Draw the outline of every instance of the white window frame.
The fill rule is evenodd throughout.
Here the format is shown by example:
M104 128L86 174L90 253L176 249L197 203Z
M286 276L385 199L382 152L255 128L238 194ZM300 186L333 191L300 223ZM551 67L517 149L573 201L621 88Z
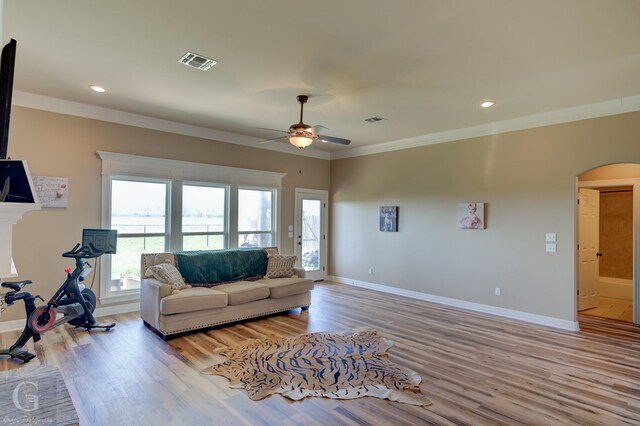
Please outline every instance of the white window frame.
M106 189L103 185L103 210L107 209L107 224L103 223L103 228L111 228L111 224L112 212L111 207L112 187L113 181L123 181L149 183L160 183L165 185L165 230L164 234L160 233L149 234L131 233L118 234L118 238L123 237L149 237L160 236L164 237L166 251L170 248L171 210L171 204L172 182L167 179L145 177L117 175L109 175L106 180ZM112 292L110 289L112 282L111 274L112 260L112 256L102 256L100 299L113 303L132 300L132 297L138 297L140 291L135 289Z
M271 231L239 231L239 227L236 225L234 229L236 233L234 240L237 247L240 235L255 234L272 234L272 245L276 245L276 238L277 218L279 217L278 212L278 199L277 197L278 191L273 188L243 185L238 187L236 192L238 195L240 190L250 190L271 192L272 211L271 216ZM239 213L238 207L236 210L236 221L237 221ZM239 198L235 205L237 208L239 205Z
M180 235L180 244L174 244L173 247L179 247L179 249L183 249L185 236L198 236L223 235L223 248L229 248L229 238L230 240L229 231L230 230L229 223L230 186L205 182L182 181L180 186L182 190L186 186L193 186L224 189L225 193L224 200L225 204L224 209L225 218L224 219L223 232L184 232L182 228L182 221L183 191L181 191L180 202L180 211L176 213L180 216L180 225L177 229Z
M111 180L115 179L164 182L169 182L169 195L167 199L167 222L165 243L167 251L182 250L182 185L227 187L226 248L236 248L238 244L238 189L250 189L273 190L272 232L274 245L279 247L281 222L280 207L280 195L284 173L230 167L214 165L98 151L97 154L102 161L102 206L101 223L103 228L110 228L111 214ZM139 300L139 290L110 292L111 256L105 254L100 274L100 304L107 304Z

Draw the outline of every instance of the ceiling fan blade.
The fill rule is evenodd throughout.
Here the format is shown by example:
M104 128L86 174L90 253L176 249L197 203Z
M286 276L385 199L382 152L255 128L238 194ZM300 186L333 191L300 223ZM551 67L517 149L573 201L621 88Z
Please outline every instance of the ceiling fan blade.
M281 139L284 139L288 137L288 134L284 136L281 136L274 138L266 140L264 140L257 143L262 144L270 142L277 141Z
M317 126L313 126L313 130L314 130L316 134L318 134L322 132L328 131L330 129L326 127L321 125L315 125Z
M255 128L258 130L265 130L278 132L282 133L286 133L289 134L289 132L287 131L280 130L276 129L264 128Z
M319 140L323 142L327 142L336 143L344 145L348 145L352 142L350 140L346 139L328 136L322 135L318 135L318 140Z

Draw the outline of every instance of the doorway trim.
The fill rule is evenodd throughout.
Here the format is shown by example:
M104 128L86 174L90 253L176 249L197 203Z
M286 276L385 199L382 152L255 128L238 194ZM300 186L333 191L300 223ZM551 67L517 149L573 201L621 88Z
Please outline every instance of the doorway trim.
M295 199L294 216L294 247L296 254L298 251L296 234L300 231L300 225L299 220L301 213L300 209L301 207L298 202L299 194L313 194L321 196L326 200L322 222L323 231L323 241L321 244L321 254L322 264L319 265L322 271L322 280L324 280L328 274L327 260L328 258L329 232L328 228L329 204L329 194L328 190L324 190L301 188L295 188L294 201ZM302 267L301 265L302 259L299 259L299 266Z
M625 179L597 180L598 181L577 181L576 196L576 200L580 188L600 188L622 186L633 186L633 231L632 235L633 257L632 290L633 288L633 324L640 324L640 272L639 268L640 264L640 178L627 178ZM577 295L578 284L577 267L577 251L574 256L574 264L576 268L575 287L575 294ZM575 247L577 247L578 241L578 232L576 232L576 238ZM577 208L576 209L576 231L578 223Z

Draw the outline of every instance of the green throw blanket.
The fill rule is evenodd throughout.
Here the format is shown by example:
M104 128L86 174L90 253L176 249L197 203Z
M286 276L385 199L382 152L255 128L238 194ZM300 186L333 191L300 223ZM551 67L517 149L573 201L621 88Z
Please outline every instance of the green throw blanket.
M211 284L242 280L265 276L268 261L266 252L262 249L229 249L227 250L193 251L176 252L177 267L187 284Z

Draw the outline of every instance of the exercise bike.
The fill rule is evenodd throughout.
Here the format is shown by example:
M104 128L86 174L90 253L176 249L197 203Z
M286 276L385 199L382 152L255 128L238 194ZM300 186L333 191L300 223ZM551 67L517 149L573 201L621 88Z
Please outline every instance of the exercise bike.
M20 300L25 301L26 323L21 335L9 349L0 349L0 355L9 355L11 359L15 358L27 363L36 356L28 351L23 347L32 337L35 343L40 341L42 334L65 323L69 323L77 328L92 329L103 329L108 332L116 325L115 323L99 324L93 316L96 304L96 297L92 290L80 283L91 273L92 269L85 259L97 258L106 252L96 248L93 244L82 246L78 243L72 250L62 253L63 257L75 259L75 269L66 268L67 278L47 304L36 308L35 299L45 300L38 295L34 296L28 292L22 291L23 287L33 282L29 280L14 282L2 282L0 286L12 290L4 295L4 303L8 306Z

